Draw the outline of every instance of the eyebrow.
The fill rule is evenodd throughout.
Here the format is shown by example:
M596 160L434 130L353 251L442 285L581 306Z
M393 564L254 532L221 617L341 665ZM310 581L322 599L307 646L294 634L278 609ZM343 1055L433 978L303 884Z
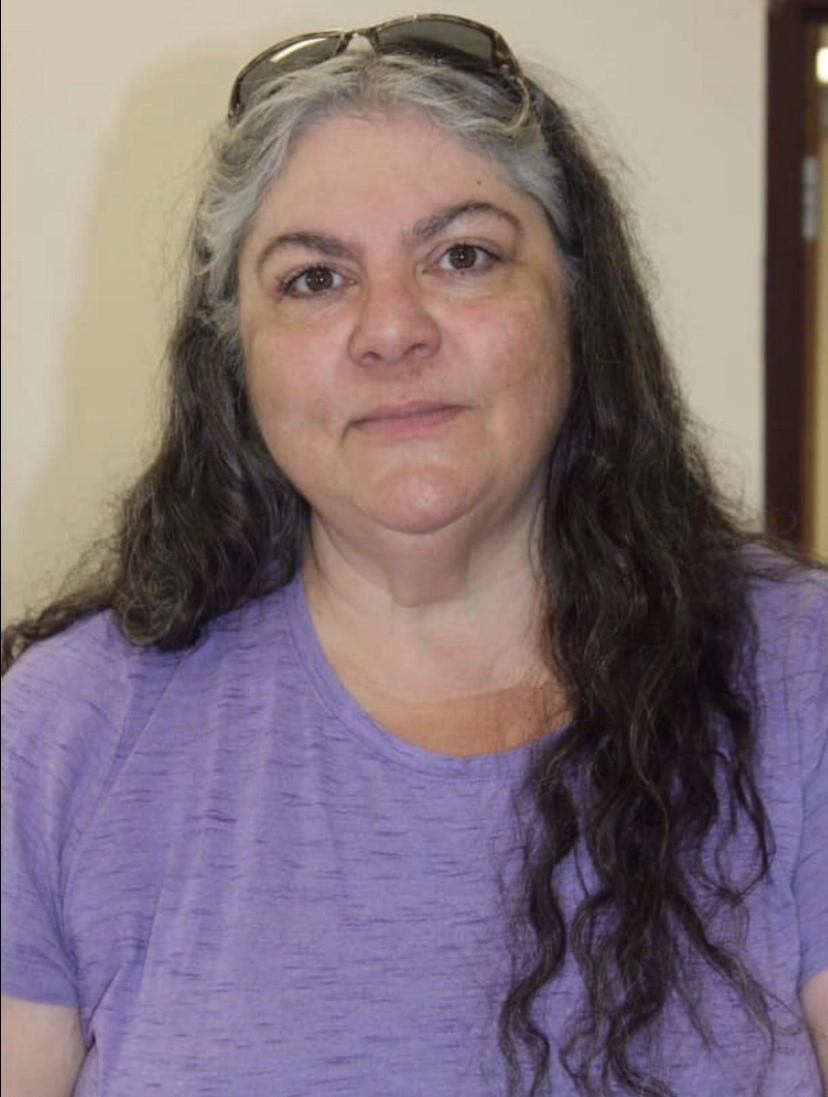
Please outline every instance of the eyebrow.
M297 231L279 235L269 240L256 260L256 269L259 274L270 258L279 251L293 246L312 251L324 256L335 258L352 258L352 250L339 239L319 233L303 231Z
M416 223L407 235L416 240L427 240L443 231L456 220L468 215L487 214L493 215L506 222L518 232L522 232L523 226L516 216L501 207L488 202L474 202L470 201L455 205L422 219Z
M454 205L423 218L406 231L405 236L416 241L427 241L442 232L455 221L467 216L485 214L492 215L505 222L522 235L523 225L515 215L499 206L486 202L469 201ZM289 247L299 247L329 258L353 258L354 250L337 237L309 231L296 231L278 235L269 240L261 252L256 262L256 268L259 273L268 260L276 253Z

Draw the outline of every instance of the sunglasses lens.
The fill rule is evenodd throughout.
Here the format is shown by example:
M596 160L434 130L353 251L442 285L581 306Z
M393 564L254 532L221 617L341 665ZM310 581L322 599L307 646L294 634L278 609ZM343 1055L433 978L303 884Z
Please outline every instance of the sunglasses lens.
M287 45L264 57L242 74L238 81L234 94L234 99L240 112L244 110L259 90L273 80L290 72L314 66L330 59L336 55L340 48L342 40L342 35L327 35L314 38L308 38L296 43Z
M505 44L496 33L481 25L452 18L424 17L396 20L371 28L350 32L332 31L291 40L274 48L252 62L238 77L231 96L229 116L232 123L245 111L254 97L275 79L293 71L309 68L333 58L345 49L354 36L366 39L376 52L408 54L448 63L457 67L492 73L507 71L513 76L520 76L517 64Z
M375 32L375 41L378 52L402 52L452 61L458 65L469 64L475 67L486 67L492 65L494 58L493 41L485 29L448 20L430 20L425 18L381 27Z

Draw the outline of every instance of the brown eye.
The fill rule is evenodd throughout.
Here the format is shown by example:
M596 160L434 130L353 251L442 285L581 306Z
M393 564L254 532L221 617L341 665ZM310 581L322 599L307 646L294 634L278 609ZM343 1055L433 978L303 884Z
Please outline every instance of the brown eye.
M288 295L298 297L322 294L340 287L343 283L342 275L325 266L315 266L306 269L288 280L281 289Z
M477 265L480 249L468 244L458 244L450 249L448 253L449 263L456 269L471 269Z
M437 264L438 268L443 271L453 272L482 272L489 269L495 264L501 261L496 254L479 245L460 242L451 246L442 253Z
M303 277L305 288L311 293L323 292L334 287L334 277L333 273L329 268L319 267L307 271Z

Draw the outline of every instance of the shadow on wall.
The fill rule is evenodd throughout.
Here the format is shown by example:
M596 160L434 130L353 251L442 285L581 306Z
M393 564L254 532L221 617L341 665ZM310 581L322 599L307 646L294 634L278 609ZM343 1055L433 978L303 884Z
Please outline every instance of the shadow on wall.
M145 460L154 439L164 390L159 366L183 271L183 246L210 131L221 119L223 92L235 70L231 54L181 56L149 71L129 91L112 137L104 143L85 235L77 305L69 326L60 371L60 419L51 450L16 516L3 561L5 622L48 599L89 542L108 530L113 502Z

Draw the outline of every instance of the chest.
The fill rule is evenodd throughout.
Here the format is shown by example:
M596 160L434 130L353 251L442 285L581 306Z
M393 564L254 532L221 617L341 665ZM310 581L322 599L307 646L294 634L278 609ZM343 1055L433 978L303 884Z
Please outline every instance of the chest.
M65 930L77 968L83 1021L92 1049L78 1094L119 1097L146 1091L248 1097L274 1093L489 1097L506 1092L497 1033L498 1012L511 978L512 930L521 852L512 814L513 781L448 779L395 764L311 715L298 721L292 695L279 709L235 719L228 707L206 711L190 737L164 726L165 738L176 745L159 767L156 743L140 741L96 808L80 842L68 851ZM756 1048L731 1008L721 1013L730 1060L714 1060L680 1021L664 1049L676 1092L759 1093L739 1087L741 1077L755 1077ZM757 892L750 913L751 942L775 974L791 968L781 983L793 985L798 954L792 911L768 906ZM544 998L544 1026L556 1048L561 1045L582 993L577 970L570 961ZM584 877L571 865L558 882L575 905ZM559 1079L561 1097L573 1097L564 1077Z
M497 1015L508 970L508 921L500 899L500 870L509 859L504 827L509 798L486 787L450 795L410 780L381 779L374 767L351 769L349 782L336 773L331 754L298 768L289 751L279 759L237 760L238 774L227 756L219 770L204 758L191 773L191 790L171 789L160 774L138 817L125 808L147 784L145 773L124 771L89 834L73 874L66 915L81 980L82 1014L94 1051L86 1074L98 1073L97 1093L136 1093L155 1085L164 1091L209 1094L380 1093L389 1075L423 1079L423 1093L485 1095L502 1070L497 1049Z

